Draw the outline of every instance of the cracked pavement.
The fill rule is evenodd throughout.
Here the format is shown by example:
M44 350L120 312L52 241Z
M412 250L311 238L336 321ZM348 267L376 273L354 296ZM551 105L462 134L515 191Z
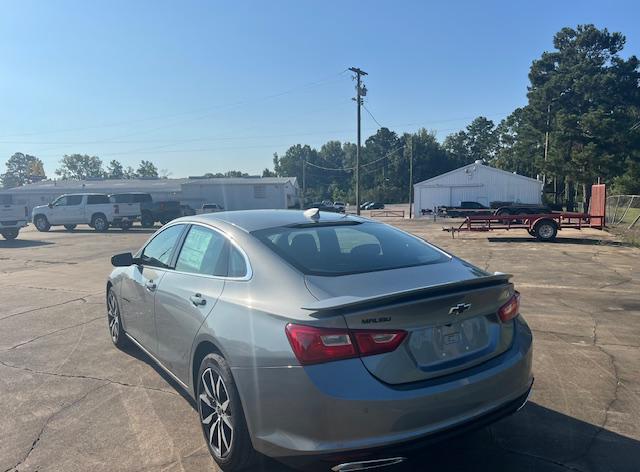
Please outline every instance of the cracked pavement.
M162 373L144 354L134 349L123 353L112 346L106 325L104 287L111 254L139 248L151 233L138 228L126 234L115 229L103 234L82 230L71 233L61 230L39 233L29 226L15 242L0 241L0 443L0 471L182 471L217 470L205 446L193 406L168 376ZM640 460L640 250L618 244L608 233L592 230L564 230L557 243L540 243L521 231L452 235L442 232L440 221L390 219L386 221L422 237L487 270L512 273L522 296L522 311L534 333L534 368L536 380L530 403L521 411L487 428L427 448L397 470L516 471L638 471ZM261 470L289 470L284 466L267 460Z

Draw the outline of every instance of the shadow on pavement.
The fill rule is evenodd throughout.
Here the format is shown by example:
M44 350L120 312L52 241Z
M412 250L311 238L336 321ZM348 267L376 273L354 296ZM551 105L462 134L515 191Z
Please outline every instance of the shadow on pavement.
M527 471L534 472L558 472L563 471L588 472L606 470L621 472L638 472L640 461L640 442L536 404L529 402L522 410L488 427L445 440L406 455L408 460L402 465L377 469L392 472L408 471L503 472ZM284 472L296 470L327 471L337 464L317 461L300 469L296 469L268 458L263 458L262 462L251 470L273 472ZM197 406L187 393L147 355L136 347L131 347L125 352L150 365L189 403L197 415ZM376 458L374 451L372 456L361 460Z
M554 242L546 242L540 241L532 237L522 236L524 237L487 237L488 241L494 243L527 243L550 244L561 244L584 245L603 245L620 247L625 246L631 247L630 245L622 242L598 239L578 238L570 238L558 237Z
M10 241L0 239L0 248L26 248L42 246L54 244L53 242L36 240L26 240L22 239L8 240Z
M53 229L49 230L49 233L83 234L119 235L136 234L140 233L143 234L153 234L159 228L146 228L134 227L128 230L124 231L121 228L113 227L104 232L98 232L90 228L75 229L70 231L65 229Z

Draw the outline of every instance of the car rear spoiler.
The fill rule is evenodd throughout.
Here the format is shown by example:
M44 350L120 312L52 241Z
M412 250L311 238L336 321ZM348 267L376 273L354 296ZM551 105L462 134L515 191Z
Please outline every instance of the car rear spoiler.
M347 296L341 296L328 298L305 304L301 309L306 310L320 312L345 309L357 307L361 305L372 304L383 302L389 302L399 298L428 295L438 295L456 291L461 288L468 289L479 288L480 286L493 285L497 285L501 283L507 283L512 276L511 274L499 273L497 272L492 275L459 281L423 287L414 288L409 290L398 291L369 297Z

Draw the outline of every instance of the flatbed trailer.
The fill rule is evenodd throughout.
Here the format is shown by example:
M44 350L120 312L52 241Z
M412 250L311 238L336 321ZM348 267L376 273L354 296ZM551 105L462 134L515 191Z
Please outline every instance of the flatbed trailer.
M604 229L605 216L596 216L585 213L552 211L548 213L512 215L470 215L457 227L443 227L443 231L451 232L454 238L456 232L469 231L475 231L480 232L496 230L525 230L532 236L542 241L553 241L556 237L558 231L567 228L579 229L588 228Z

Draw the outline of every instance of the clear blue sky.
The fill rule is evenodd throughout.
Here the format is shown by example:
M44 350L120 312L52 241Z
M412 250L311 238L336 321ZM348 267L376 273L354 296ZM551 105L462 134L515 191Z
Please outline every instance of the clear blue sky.
M532 60L552 47L552 35L564 26L592 23L627 35L626 55L640 53L640 4L636 1L490 1L446 2L276 1L56 1L4 0L0 17L0 172L6 159L17 151L40 156L50 177L64 153L86 153L136 166L140 159L150 159L176 177L235 169L255 173L272 164L272 153L283 153L290 144L305 143L317 146L330 139L355 141L355 104L350 101L354 88L346 68L355 65L369 72L367 106L381 123L400 133L424 127L438 131L439 138L468 124L473 117L481 114L497 121L526 102L527 73ZM377 125L364 114L365 137L374 132Z

